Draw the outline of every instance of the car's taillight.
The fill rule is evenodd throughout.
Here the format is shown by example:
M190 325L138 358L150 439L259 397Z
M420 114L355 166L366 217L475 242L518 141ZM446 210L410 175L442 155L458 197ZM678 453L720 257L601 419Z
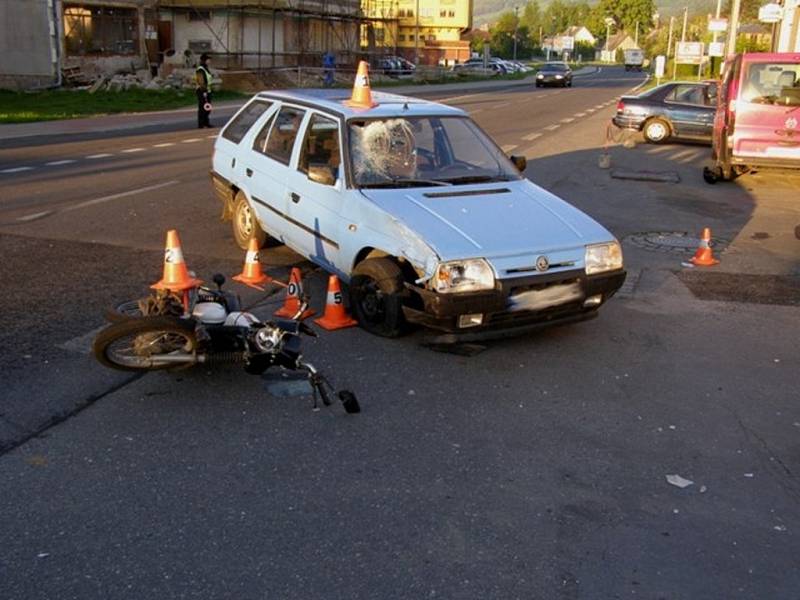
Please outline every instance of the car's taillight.
M624 112L625 106L624 102L621 100L619 101L618 102L616 108L617 113L621 113Z

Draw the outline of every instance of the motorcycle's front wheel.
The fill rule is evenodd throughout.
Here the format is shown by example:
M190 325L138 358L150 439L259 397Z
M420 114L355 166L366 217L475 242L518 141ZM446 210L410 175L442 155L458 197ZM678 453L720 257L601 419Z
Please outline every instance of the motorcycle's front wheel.
M149 317L132 318L112 324L99 333L93 342L93 354L100 363L110 368L127 371L147 371L188 366L198 362L197 345L193 321L173 317L155 316Z

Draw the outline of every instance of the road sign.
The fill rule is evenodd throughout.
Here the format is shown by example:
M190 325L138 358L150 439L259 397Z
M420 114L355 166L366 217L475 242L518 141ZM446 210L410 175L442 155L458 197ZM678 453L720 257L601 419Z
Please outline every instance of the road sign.
M765 4L759 8L758 17L759 21L766 23L776 23L781 21L783 17L783 10L781 5L772 3L774 4Z
M725 18L711 18L708 23L708 31L713 33L714 32L723 32L727 31L728 27L728 20Z
M698 65L702 63L703 58L704 44L701 42L677 42L676 45L675 60L676 64L691 64Z
M666 59L664 55L658 55L655 60L655 77L659 79L664 77Z
M708 49L708 55L711 57L720 57L724 56L724 50L725 42L710 42Z
M566 50L570 51L574 49L574 36L561 36L561 44L562 50Z

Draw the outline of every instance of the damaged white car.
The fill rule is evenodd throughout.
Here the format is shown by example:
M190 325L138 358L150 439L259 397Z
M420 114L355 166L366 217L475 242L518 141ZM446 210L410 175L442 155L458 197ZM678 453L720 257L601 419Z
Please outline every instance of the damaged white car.
M223 218L232 220L234 236L243 249L253 235L262 243L271 235L349 284L351 309L363 328L378 335L397 336L409 321L443 331L447 340L472 340L514 334L545 325L577 321L595 316L599 307L616 292L625 279L621 247L613 235L587 215L519 175L526 165L523 157L507 157L464 111L444 105L391 94L374 93L374 107L350 107L346 90L264 91L248 102L226 126L215 143L212 178L215 191L223 203Z

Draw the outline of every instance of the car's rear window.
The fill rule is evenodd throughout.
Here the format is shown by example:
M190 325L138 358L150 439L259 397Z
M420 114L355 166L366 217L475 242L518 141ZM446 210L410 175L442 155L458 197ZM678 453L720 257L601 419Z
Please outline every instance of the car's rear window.
M230 141L238 144L257 120L273 103L266 101L257 100L252 102L243 109L228 125L222 133L222 137Z
M771 62L769 63L752 63L746 66L743 81L741 99L747 102L762 104L771 104L785 106L800 106L800 63L785 63Z

